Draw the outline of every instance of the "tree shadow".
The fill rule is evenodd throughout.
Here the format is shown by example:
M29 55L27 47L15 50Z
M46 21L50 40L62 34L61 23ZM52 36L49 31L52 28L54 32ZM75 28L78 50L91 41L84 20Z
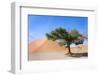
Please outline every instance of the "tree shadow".
M88 57L88 53L86 52L84 53L76 53L66 54L64 54L69 56L72 57Z

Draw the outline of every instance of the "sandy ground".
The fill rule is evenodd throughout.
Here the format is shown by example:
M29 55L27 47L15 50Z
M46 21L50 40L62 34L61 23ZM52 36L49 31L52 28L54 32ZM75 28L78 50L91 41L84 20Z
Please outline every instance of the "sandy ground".
M29 55L29 61L36 60L56 60L61 59L59 60L68 59L75 59L75 57L70 57L64 54L66 53L63 52L36 52L34 53ZM87 58L85 57L79 57L82 58ZM76 57L77 59L79 58L77 57Z
M68 48L64 47L65 46L61 46L56 42L51 40L47 40L45 37L44 39L36 40L30 43L29 46L29 60L46 60L61 59L67 59L72 57L68 57L67 55L64 54L68 52ZM86 45L80 45L76 47L71 47L71 51L74 53L82 53L87 52L88 48L88 46Z

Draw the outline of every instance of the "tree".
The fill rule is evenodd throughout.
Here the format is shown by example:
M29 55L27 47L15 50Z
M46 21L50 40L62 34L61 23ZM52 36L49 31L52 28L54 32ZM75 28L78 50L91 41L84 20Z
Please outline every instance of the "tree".
M75 45L83 44L84 40L84 39L83 35L80 34L78 30L74 29L70 31L67 31L66 29L59 27L61 28L57 28L49 33L46 34L46 37L51 40L56 41L61 45L66 47L67 49L68 47L68 51L69 50L67 54L70 55L72 54L70 46L73 42Z

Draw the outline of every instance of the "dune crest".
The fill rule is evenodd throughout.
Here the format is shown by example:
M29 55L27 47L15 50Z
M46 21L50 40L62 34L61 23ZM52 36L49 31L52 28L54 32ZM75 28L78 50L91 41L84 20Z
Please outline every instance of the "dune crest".
M36 51L42 44L43 46L43 44L46 40L44 37L43 39L39 39L31 42L29 44L29 53Z
M60 46L57 42L50 40L49 40L45 38L43 39L36 40L30 43L29 46L29 52L31 53L37 51L63 51L61 50L65 51L68 49L63 46Z

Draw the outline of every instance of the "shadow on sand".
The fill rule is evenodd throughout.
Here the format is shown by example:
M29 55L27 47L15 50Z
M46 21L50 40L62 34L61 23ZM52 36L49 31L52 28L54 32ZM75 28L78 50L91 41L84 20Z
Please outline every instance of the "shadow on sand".
M87 57L88 55L88 53L86 52L84 53L77 53L65 54L71 57Z

